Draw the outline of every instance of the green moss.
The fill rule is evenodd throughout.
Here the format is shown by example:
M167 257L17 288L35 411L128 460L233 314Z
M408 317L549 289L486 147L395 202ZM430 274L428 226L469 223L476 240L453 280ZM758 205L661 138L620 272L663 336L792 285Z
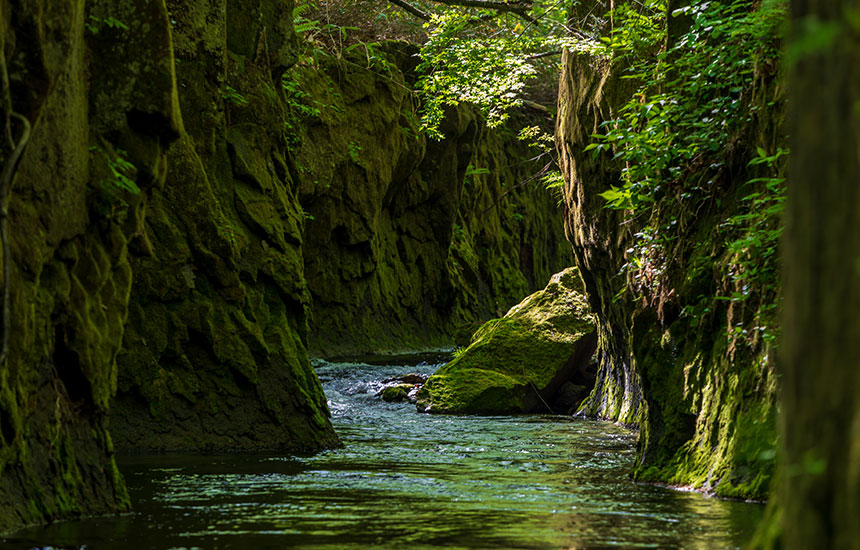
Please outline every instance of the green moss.
M177 75L182 89L181 104L193 121L170 151L167 167L173 184L153 193L148 204L148 233L155 255L132 258L135 277L125 348L118 359L120 366L119 392L112 406L112 433L119 449L244 449L315 450L336 444L321 386L309 364L307 349L308 292L302 259L305 217L297 198L289 140L284 128L289 118L288 98L282 95L275 50L286 43L271 30L284 23L291 2L269 5L229 2L227 21L222 14L210 14L222 27L229 52L214 43L212 50L181 50ZM178 40L191 45L196 39L182 33L195 31L199 9L177 14ZM217 73L247 100L240 106L220 102L222 86L210 76Z
M25 97L14 88L12 101L33 123L33 138L19 167L11 200L11 262L12 334L8 359L0 370L0 533L23 525L84 514L97 514L127 509L128 496L113 463L106 422L110 397L116 387L116 354L122 342L131 280L128 252L129 241L142 232L143 197L126 195L106 211L101 177L104 166L90 155L90 144L113 151L122 148L135 168L137 184L145 191L163 181L163 150L178 125L167 14L163 4L154 3L145 8L128 1L110 3L114 15L127 19L131 30L126 40L117 40L108 30L95 37L82 28L88 14L102 18L106 2L69 2L48 11L35 4L17 8L15 26L1 29L0 34L17 45L19 56L9 67L12 82L29 82ZM162 141L132 129L127 114L140 112L158 119ZM114 71L117 56L128 71Z
M542 394L553 393L563 381L564 370L572 368L569 361L579 350L587 362L592 352L578 349L591 341L594 328L577 270L571 268L554 276L545 289L529 296L513 308L502 318L489 321L476 331L470 345L452 361L442 367L428 379L419 394L418 409L433 412L458 412L481 413L525 412L545 407Z

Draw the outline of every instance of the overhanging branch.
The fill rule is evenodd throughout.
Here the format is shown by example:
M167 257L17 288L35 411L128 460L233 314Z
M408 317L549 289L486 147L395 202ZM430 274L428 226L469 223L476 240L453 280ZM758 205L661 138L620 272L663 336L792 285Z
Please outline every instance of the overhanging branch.
M495 0L432 0L441 4L492 10L504 13L512 13L531 23L538 23L529 13L533 6L532 2L511 2L511 3Z
M528 60L535 60L548 57L554 56L561 55L562 51L560 49L556 51L551 51L533 54L525 58Z
M458 6L492 10L503 13L512 13L531 23L538 22L529 13L533 6L532 1L506 2L498 0L431 0L435 2L451 6ZM398 6L417 17L426 20L430 20L430 14L423 11L403 0L389 0L390 3Z
M483 9L489 9L501 12L508 12L520 14L529 12L533 6L532 2L506 2L495 0L432 0L436 2L448 5L453 5L465 7L471 7Z
M409 13L423 20L430 20L430 15L414 6L403 0L387 0L392 4L396 5Z

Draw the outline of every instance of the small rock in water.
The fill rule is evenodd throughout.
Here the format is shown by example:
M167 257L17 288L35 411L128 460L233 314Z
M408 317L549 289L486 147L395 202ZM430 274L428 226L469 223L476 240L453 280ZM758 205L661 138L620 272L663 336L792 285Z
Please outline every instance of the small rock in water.
M417 401L417 397L419 392L423 386L423 384L415 384L412 388L408 393L407 398L409 402L415 404Z
M405 384L423 384L426 380L427 376L424 376L417 373L411 373L398 377L399 381Z
M398 385L386 387L382 390L381 395L382 399L387 402L398 402L406 400L409 393L413 388L413 384L398 384Z
M386 379L382 382L387 383L398 382L402 384L407 384L411 385L418 384L423 384L426 380L428 376L415 373L408 373L410 374L401 375Z

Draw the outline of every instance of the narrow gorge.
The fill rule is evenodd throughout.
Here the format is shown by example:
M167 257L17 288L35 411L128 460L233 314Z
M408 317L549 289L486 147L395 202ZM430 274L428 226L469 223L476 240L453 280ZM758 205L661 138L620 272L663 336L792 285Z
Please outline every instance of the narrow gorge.
M10 204L12 328L9 362L3 366L0 530L65 517L127 509L130 502L113 458L115 450L271 450L304 453L338 445L322 391L308 356L405 351L448 345L457 329L501 312L572 261L554 199L543 190L523 183L533 172L532 152L507 129L490 129L466 106L451 110L446 119L447 139L437 143L420 134L408 90L413 52L406 44L391 43L382 74L360 57L307 56L292 30L293 3L126 2L121 4L75 1L57 9L48 3L4 4L4 48L15 53L8 66L13 106L33 123L33 136L18 167Z
M172 548L176 547L417 548L701 547L712 548L857 548L858 423L855 322L845 311L857 304L856 234L857 6L840 8L831 2L550 2L543 0L0 0L1 110L0 228L3 304L0 364L0 546L12 548Z

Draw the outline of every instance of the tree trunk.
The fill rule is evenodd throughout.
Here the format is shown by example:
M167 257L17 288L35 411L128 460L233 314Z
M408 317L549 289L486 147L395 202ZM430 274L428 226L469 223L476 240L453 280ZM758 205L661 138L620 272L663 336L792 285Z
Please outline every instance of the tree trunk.
M793 141L784 244L784 328L780 357L783 380L782 401L783 466L780 500L783 506L783 547L789 549L860 549L860 84L860 46L857 28L848 23L860 17L860 2L831 0L792 0L793 35L790 57L797 56L790 78L791 107L789 129Z

